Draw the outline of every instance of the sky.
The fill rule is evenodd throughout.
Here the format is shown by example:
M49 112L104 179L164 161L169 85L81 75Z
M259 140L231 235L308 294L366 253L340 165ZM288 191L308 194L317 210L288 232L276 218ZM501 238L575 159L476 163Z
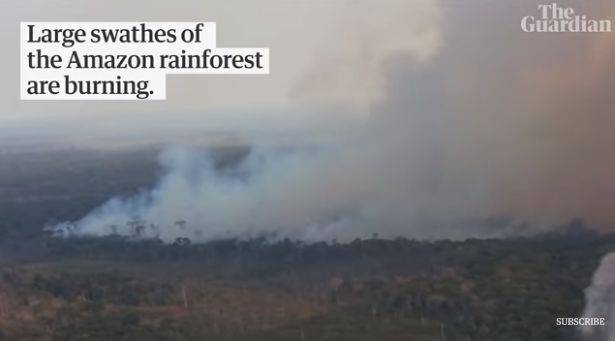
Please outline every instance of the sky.
M238 47L261 46L269 47L274 53L270 75L202 76L168 76L168 100L163 102L47 102L39 103L18 100L18 55L14 53L3 54L0 58L2 73L6 75L0 86L0 122L42 134L51 133L40 126L66 133L77 122L87 124L93 134L122 131L115 122L121 121L126 130L158 134L157 123L179 129L185 126L218 127L243 130L248 122L250 126L261 126L260 116L270 125L272 120L286 128L288 124L325 127L347 115L349 120L365 119L371 101L382 95L384 79L380 69L384 58L395 50L408 50L422 60L434 53L437 42L436 26L441 13L433 1L392 1L384 8L374 1L296 1L272 0L262 3L243 1L205 1L183 0L170 3L159 1L62 1L28 0L2 2L1 14L2 40L18 51L18 21L215 21L218 26L218 46ZM404 32L425 30L410 40L403 37Z

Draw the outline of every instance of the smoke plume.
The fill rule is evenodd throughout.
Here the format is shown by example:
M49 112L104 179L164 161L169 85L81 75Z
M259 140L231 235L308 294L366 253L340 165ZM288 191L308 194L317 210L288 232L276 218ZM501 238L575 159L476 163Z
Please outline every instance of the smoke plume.
M540 228L579 216L596 225L607 226L615 220L610 203L615 202L614 159L615 96L609 91L615 87L614 37L609 34L530 34L521 32L519 22L523 16L536 13L536 3L426 1L378 9L377 20L360 27L366 34L339 35L349 42L336 47L335 54L314 57L313 65L297 80L290 93L305 110L316 108L315 104L334 103L337 111L354 111L353 98L374 92L380 95L370 97L369 120L358 130L340 128L335 139L329 139L308 148L282 152L253 140L254 150L239 166L238 175L217 171L207 156L190 149L170 149L160 157L165 174L155 188L133 198L115 198L76 223L57 227L78 234L136 234L171 241L181 235L200 241L227 236L244 237L266 233L309 240L348 239L368 236L376 232L385 237L453 238L497 236L525 232L514 221L529 221ZM612 3L593 3L588 7L573 1L576 12L598 17L614 11ZM403 26L403 13L412 16L413 10L431 15L420 25ZM495 229L484 219L509 215L516 219ZM388 37L372 55L368 44L375 35ZM340 20L365 18L349 9ZM384 18L397 18L389 33ZM369 70L365 79L360 76L363 69ZM364 80L370 86L354 86Z
M609 253L603 257L598 268L593 276L592 283L585 291L586 303L583 316L589 318L605 318L606 322L606 326L583 326L582 331L586 339L598 341L615 341L615 326L609 323L615 316L615 253Z

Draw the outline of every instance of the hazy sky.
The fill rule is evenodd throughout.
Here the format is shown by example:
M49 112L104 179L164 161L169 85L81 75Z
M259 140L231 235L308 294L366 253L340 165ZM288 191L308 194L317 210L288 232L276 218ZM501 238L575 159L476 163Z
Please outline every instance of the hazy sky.
M244 1L181 0L172 2L139 0L135 1L67 1L28 0L24 1L5 1L0 6L2 42L18 51L18 22L23 21L213 21L218 22L218 45L232 47L266 46L271 49L271 74L267 76L169 76L167 84L168 100L163 102L21 102L18 98L18 62L16 53L6 53L0 57L3 78L0 89L0 122L15 125L24 125L43 116L53 118L41 124L51 129L71 128L76 121L87 123L94 132L108 130L106 125L110 123L115 131L121 130L115 122L122 120L124 126L158 134L157 121L170 130L176 126L205 127L224 127L232 130L260 124L260 114L265 120L265 125L275 124L316 125L326 128L329 123L322 125L322 120L337 120L346 114L351 119L363 119L366 115L368 105L382 94L384 79L381 68L385 57L398 50L409 51L421 60L429 59L436 51L441 12L436 2L430 0L404 1L390 1L385 8L376 1L350 1L272 0L264 2ZM280 119L266 121L276 114Z

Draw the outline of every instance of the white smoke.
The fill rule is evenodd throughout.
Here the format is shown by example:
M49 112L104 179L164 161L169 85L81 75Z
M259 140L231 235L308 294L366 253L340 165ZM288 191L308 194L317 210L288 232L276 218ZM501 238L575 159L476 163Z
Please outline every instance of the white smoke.
M584 335L588 340L603 341L615 341L615 325L608 323L615 319L615 253L609 253L603 257L598 268L594 273L591 285L585 291L586 301L583 316L589 318L606 318L606 326L583 326L582 331Z
M457 163L447 139L453 137L446 127L450 114L439 110L432 112L417 103L417 108L400 115L393 110L383 109L365 130L348 132L351 123L335 138L308 152L279 153L274 149L259 147L260 141L255 142L256 148L241 165L243 177L231 177L217 171L208 157L190 149L174 148L163 153L160 161L166 173L155 188L132 198L114 198L77 222L61 224L52 228L63 234L92 235L118 234L160 238L168 242L183 236L199 242L224 237L248 237L263 233L274 233L280 236L309 240L348 239L367 236L377 232L384 236L412 235L425 238L450 236L449 223L464 221L474 214L473 205L480 187L465 178L463 166ZM321 7L315 5L317 23L326 18L328 32L315 47L309 64L288 91L295 102L306 110L334 107L338 111L356 111L359 118L367 103L373 104L378 100L388 101L390 81L385 66L396 55L420 71L438 51L440 40L441 9L438 1L426 0L411 2L397 0L383 5L375 1L359 3L341 1L326 7L329 11L324 15ZM277 47L288 60L295 60L291 45ZM323 27L314 27L310 34L317 34ZM470 232L460 229L457 234L467 236Z
M472 235L477 232L461 228L456 233L448 228L453 222L465 221L474 188L471 184L458 183L458 179L447 181L447 175L431 173L435 165L424 152L425 147L404 151L391 145L388 152L385 145L371 145L360 140L353 145L340 145L324 148L289 151L266 148L253 150L237 167L230 170L217 170L208 154L191 148L172 148L161 154L160 161L165 173L155 188L129 198L113 198L78 222L61 224L52 228L59 234L100 236L112 234L129 235L141 238L159 238L167 243L183 237L199 242L228 237L247 238L265 234L311 241L336 239L349 240L378 233L386 237L405 235L428 238Z
M343 112L351 118L356 103L371 102L369 122L358 132L343 125L330 130L339 132L335 138L319 144L314 150L280 153L274 148L264 148L262 140L253 141L255 149L241 165L243 176L235 177L217 171L208 157L190 149L170 149L160 157L165 174L155 188L133 198L115 198L79 221L55 227L79 235L129 234L172 241L181 236L200 242L223 237L247 237L265 233L308 240L350 239L378 233L383 237L450 238L501 236L514 230L487 229L476 222L492 216L509 215L544 225L556 224L580 215L590 223L607 225L615 219L610 204L615 197L615 183L611 180L613 135L609 130L614 122L615 97L608 90L613 88L615 69L615 46L611 35L527 35L518 28L520 18L535 10L535 1L526 1L522 7L505 2L454 2L442 7L439 1L416 1L396 1L394 6L371 2L356 11L345 4L327 15L331 35L313 55L311 67L307 67L287 90L302 112L320 111L318 117L326 116L328 104L338 104L329 116ZM290 55L294 51L286 41L278 46ZM592 10L609 9L613 5L606 2ZM417 20L417 13L426 15L425 20ZM476 20L476 10L481 10L481 20ZM234 99L241 99L236 92L230 91Z

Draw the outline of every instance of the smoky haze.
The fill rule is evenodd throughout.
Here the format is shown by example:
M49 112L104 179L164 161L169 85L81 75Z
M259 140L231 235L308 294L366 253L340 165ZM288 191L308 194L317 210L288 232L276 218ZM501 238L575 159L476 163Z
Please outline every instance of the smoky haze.
M271 40L272 76L276 82L265 81L263 89L272 100L259 106L313 114L313 126L334 130L334 138L318 139L309 148L283 152L257 137L249 139L254 151L238 166L242 177L218 172L207 156L191 148L171 148L160 155L164 174L156 187L132 198L114 198L79 221L54 227L77 234L135 234L136 221L144 221L140 235L170 241L184 236L200 242L222 237L247 237L265 233L308 240L349 239L368 236L375 232L387 237L442 238L486 237L528 232L515 222L527 221L538 229L580 216L600 228L608 228L615 218L609 204L615 201L613 134L609 133L615 123L612 90L615 75L612 34L523 34L518 23L524 15L537 15L536 2L433 1L399 2L383 7L374 2L363 2L356 8L342 1L324 11L315 4L306 12L325 23L327 39L314 40L301 68L292 68L284 60L276 72L277 53L293 59L295 40ZM591 17L609 17L615 9L609 2L559 2ZM497 216L513 216L513 222L494 230L482 222ZM283 19L269 21L266 26L281 30L292 24ZM296 15L296 9L279 2L277 9ZM327 115L340 118L333 129ZM295 27L297 38L310 35ZM283 70L293 70L293 77L279 75ZM276 103L276 95L285 99Z

